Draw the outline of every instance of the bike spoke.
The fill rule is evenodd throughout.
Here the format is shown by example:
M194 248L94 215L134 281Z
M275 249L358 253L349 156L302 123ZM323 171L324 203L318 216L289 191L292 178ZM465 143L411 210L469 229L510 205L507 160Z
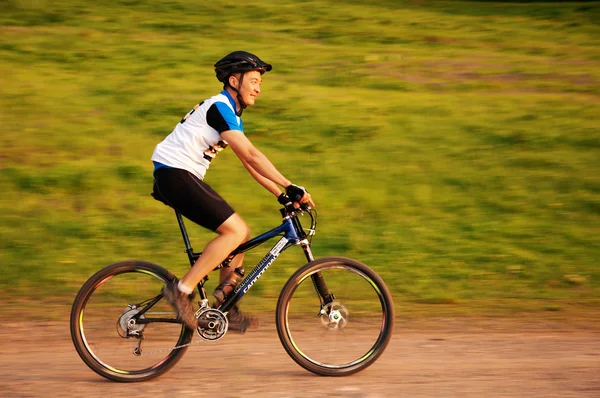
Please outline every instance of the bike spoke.
M128 374L150 369L160 364L176 345L182 332L181 323L150 322L157 319L175 320L174 312L165 300L157 300L149 309L148 304L160 293L164 282L153 274L141 272L126 272L106 278L97 285L81 311L79 325L84 345L97 362L114 372ZM137 322L136 315L143 319L143 325Z
M335 369L355 365L368 358L381 337L385 322L384 310L380 293L367 276L353 269L339 265L339 267L326 268L319 271L326 282L329 292L336 296L334 301L320 308L321 304L310 277L306 277L299 283L287 308L287 329L294 348L307 360L318 365Z

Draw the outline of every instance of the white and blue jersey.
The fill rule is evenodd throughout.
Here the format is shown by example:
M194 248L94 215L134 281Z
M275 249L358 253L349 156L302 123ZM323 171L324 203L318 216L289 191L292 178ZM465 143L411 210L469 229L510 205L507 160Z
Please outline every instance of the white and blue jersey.
M223 90L218 94L196 105L177 125L172 132L161 142L157 145L151 158L155 166L155 170L164 167L179 168L190 172L199 178L203 179L212 159L221 151L227 147L228 143L222 139L220 133L230 130L244 131L242 119L236 115L236 103L227 91Z

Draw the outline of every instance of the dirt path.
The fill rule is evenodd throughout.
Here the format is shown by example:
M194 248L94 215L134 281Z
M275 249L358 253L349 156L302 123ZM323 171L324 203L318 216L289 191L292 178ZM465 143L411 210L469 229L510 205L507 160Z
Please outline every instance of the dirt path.
M1 329L0 382L0 397L161 397L165 396L246 397L561 397L600 397L600 329L589 326L569 326L551 322L528 324L500 321L470 321L455 319L445 319L416 324L398 320L395 336L382 357L371 368L353 376L342 378L329 378L314 376L296 365L287 355L280 344L273 324L263 322L260 329L243 335L229 334L216 343L200 343L192 346L183 359L168 374L149 382L124 384L106 381L87 368L77 355L71 343L67 323L4 324Z

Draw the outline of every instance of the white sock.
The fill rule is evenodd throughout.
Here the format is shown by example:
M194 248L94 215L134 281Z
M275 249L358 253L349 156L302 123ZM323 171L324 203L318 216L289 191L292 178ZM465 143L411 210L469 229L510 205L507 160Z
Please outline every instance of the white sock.
M189 287L182 283L182 281L179 281L177 286L179 291L188 295L192 294L194 289Z

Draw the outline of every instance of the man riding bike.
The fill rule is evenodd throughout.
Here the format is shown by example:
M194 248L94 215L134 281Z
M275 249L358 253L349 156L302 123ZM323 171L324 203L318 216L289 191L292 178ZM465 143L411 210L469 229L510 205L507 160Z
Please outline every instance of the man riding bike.
M234 249L249 238L250 229L240 215L203 180L206 172L215 156L229 145L253 178L276 197L281 204L292 202L308 203L314 206L311 196L304 188L293 184L278 171L275 167L246 137L241 116L246 106L253 106L261 90L262 75L272 69L272 65L264 62L255 55L244 51L235 51L225 56L214 65L217 79L223 83L223 90L218 94L198 104L177 124L172 133L156 146L152 158L154 165L154 195L192 221L219 234L204 249L201 256L183 278L165 286L162 293L177 312L179 319L192 329L196 324L191 296L196 285L211 271L221 264ZM242 314L235 306L229 313L229 329L234 330L244 330L248 325L253 323L251 318ZM224 283L235 269L241 267L245 254L241 253L234 257L229 266L221 268L220 281Z

